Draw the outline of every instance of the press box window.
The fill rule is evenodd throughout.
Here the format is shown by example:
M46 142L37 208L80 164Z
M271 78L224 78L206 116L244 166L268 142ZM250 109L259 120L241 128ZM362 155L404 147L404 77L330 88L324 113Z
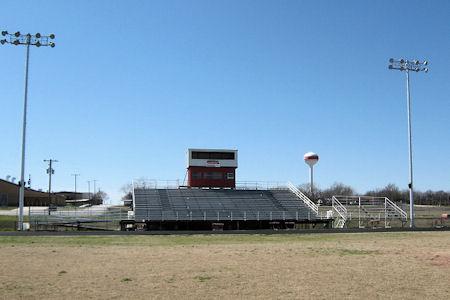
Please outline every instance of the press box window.
M235 179L234 178L234 174L232 173L227 173L226 175L226 179L231 180Z
M201 179L202 177L202 173L200 172L193 172L192 175L192 179Z
M203 173L203 175L204 179L212 179L213 177L212 172L207 172Z
M192 157L192 159L213 159L230 160L234 160L235 158L235 153L233 152L207 152L193 151L191 155Z
M223 179L223 173L217 172L213 172L212 175L212 179L219 180L219 179Z

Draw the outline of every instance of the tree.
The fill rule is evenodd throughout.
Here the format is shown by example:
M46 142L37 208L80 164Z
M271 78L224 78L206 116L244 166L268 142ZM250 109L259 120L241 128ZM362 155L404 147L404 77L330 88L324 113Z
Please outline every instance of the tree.
M120 190L123 193L122 200L131 200L132 198L132 191L133 187L131 183L126 183L128 184L123 185Z
M346 185L342 183L337 182L333 184L333 185L326 189L322 191L322 197L325 199L329 199L333 197L331 196L338 196L336 195L343 196L353 196L355 193L354 189L350 186Z
M105 203L106 200L110 198L109 197L106 192L99 190L98 192L93 195L93 200L94 200L96 204L100 204Z
M389 183L383 188L370 191L366 192L365 196L382 197L386 197L393 201L402 201L404 198L403 193L395 184Z

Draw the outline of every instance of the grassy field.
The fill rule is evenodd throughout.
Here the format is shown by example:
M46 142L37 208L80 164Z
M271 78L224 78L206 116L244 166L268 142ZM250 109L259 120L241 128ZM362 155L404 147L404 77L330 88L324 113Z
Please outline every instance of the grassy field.
M317 234L305 235L206 235L184 236L99 236L63 237L0 237L0 263L2 267L0 274L0 299L28 299L35 298L58 299L70 298L105 299L143 298L173 299L250 298L257 299L307 299L344 298L348 299L377 298L447 299L450 288L450 232L412 232L404 233Z

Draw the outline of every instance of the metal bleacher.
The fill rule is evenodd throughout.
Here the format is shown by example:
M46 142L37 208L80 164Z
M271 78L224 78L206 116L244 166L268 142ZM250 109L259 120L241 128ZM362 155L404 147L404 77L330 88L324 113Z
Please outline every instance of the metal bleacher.
M258 190L214 189L198 189L182 188L160 189L148 188L134 188L134 208L136 221L180 221L184 220L199 221L250 220L315 220L318 215L307 206L292 192L288 189Z

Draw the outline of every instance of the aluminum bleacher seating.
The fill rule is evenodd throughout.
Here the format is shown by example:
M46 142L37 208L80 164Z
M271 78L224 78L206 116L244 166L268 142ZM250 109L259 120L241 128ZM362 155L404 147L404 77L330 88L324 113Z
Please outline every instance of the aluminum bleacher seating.
M134 207L136 220L166 221L193 220L215 221L224 220L311 220L317 217L296 195L289 190L245 190L223 189L161 189L137 188L134 190L135 200Z

